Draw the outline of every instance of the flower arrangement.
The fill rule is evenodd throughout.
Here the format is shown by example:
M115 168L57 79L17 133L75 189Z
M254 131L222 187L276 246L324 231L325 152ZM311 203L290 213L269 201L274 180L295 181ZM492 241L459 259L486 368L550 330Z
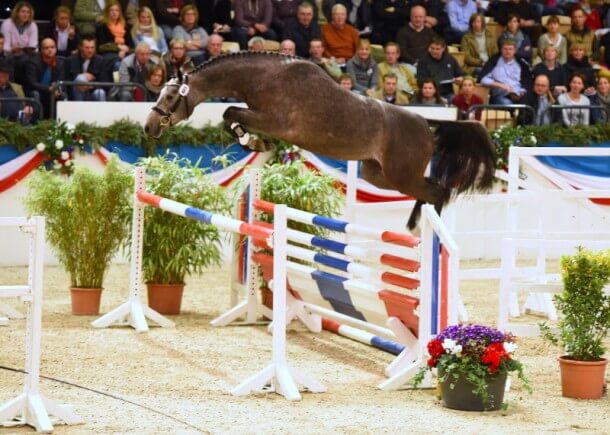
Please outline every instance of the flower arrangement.
M51 128L46 138L36 145L36 149L44 155L44 163L47 170L51 170L59 174L67 175L71 175L74 169L73 164L73 153L77 147L82 147L84 140L75 134L75 129L73 125L65 122L57 122Z
M484 404L488 404L491 400L487 386L487 380L491 377L501 376L511 372L516 371L526 390L531 393L531 388L527 379L524 374L522 364L513 358L512 354L516 349L515 337L509 333L503 333L496 329L480 325L456 325L446 327L438 336L428 342L427 347L430 357L427 361L427 365L421 368L414 378L413 385L417 386L422 382L427 371L438 368L438 380L442 383L448 382L452 390L457 380L463 378L474 386L473 393L481 397Z
M511 146L536 146L538 142L535 131L530 128L521 126L513 127L508 124L504 124L497 129L491 132L491 137L496 149L496 154L498 158L496 165L499 168L506 169L508 164L507 159L508 155L508 151Z

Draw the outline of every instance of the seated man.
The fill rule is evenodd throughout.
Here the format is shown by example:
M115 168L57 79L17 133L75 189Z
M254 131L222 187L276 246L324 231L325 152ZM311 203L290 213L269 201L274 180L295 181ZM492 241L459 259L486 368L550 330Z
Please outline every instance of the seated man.
M405 65L398 62L400 55L400 46L394 42L389 42L385 47L384 51L385 61L379 64L378 67L379 76L380 80L378 84L379 89L383 87L385 75L391 72L397 77L398 83L398 92L405 95L409 98L414 95L417 90L417 81L410 68Z
M572 12L571 16L572 24L571 29L567 32L564 35L567 40L569 51L573 44L582 44L585 48L585 55L590 59L594 51L595 37L594 33L585 25L586 19L585 12L580 7L576 7Z
M110 78L107 75L104 59L96 53L96 39L92 36L86 35L81 38L78 51L70 56L66 61L66 80L86 83L91 82L110 82ZM106 91L101 88L93 88L92 86L84 85L69 88L71 99L77 101L106 101Z
M347 8L343 5L337 2L332 8L332 18L330 22L322 26L321 32L325 47L325 55L328 57L334 57L339 64L343 65L355 55L358 46L359 36L358 32L351 24L347 23Z
M447 43L452 44L459 44L464 35L469 31L469 22L471 16L477 13L477 4L472 0L450 0L447 4L447 9L449 20L449 25L445 32Z
M420 83L426 79L433 79L439 86L439 94L450 103L453 96L453 83L461 84L464 74L456 59L446 51L446 43L441 37L435 37L430 43L427 54L423 56L418 65L417 72L417 78Z
M398 79L396 74L391 72L386 74L383 78L383 88L373 92L371 95L374 98L391 104L398 105L405 105L409 104L409 98L407 94L398 91Z
M314 9L311 3L303 2L298 6L297 17L287 22L282 35L283 39L289 39L295 42L296 48L296 54L304 58L308 57L309 44L312 39L321 38L321 33L319 25L314 19Z
M310 55L309 60L319 66L323 69L334 79L338 81L340 77L343 73L340 67L334 59L325 57L323 56L324 52L324 42L320 39L315 38L310 41L310 46L309 51Z
M135 52L125 57L121 62L119 68L119 83L138 83L144 86L146 81L148 70L156 64L151 60L151 49L147 43L141 42L135 47ZM118 87L119 101L133 101L133 88L129 87Z
M286 55L295 56L296 54L296 48L295 44L292 40L288 39L281 41L279 53Z
M397 32L396 40L400 47L401 57L401 61L408 63L415 66L421 58L423 58L433 38L436 34L432 29L426 26L426 11L424 7L420 6L414 6L411 10L410 21Z
M531 87L531 78L528 64L521 59L516 57L516 42L510 39L503 40L503 44L500 53L493 56L484 66L481 72L481 84L490 88L490 104L508 105L519 103L522 98Z
M277 40L277 33L270 27L273 14L273 7L270 0L235 0L233 5L235 13L235 25L232 29L232 34L235 41L239 43L241 49L244 50L248 48L248 40L255 36L259 36L265 39Z
M540 74L535 77L534 82L533 91L527 92L522 100L523 104L529 105L534 111L533 116L529 110L523 111L519 114L518 123L521 125L549 125L554 122L558 121L556 114L547 109L552 105L557 103L550 88L550 80L546 75Z
M0 117L5 118L11 121L17 121L23 124L27 124L31 120L33 113L33 108L19 101L4 101L0 106ZM24 96L23 90L21 86L15 83L9 81L9 77L10 67L4 62L0 60L0 98L23 98Z

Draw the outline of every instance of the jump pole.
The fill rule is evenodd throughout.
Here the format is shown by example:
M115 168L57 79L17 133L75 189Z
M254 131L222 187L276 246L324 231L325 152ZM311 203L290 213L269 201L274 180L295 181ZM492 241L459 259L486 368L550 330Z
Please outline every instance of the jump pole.
M25 376L23 392L15 398L0 407L0 426L6 426L29 425L35 427L38 432L50 433L54 430L50 415L67 424L78 424L84 421L75 413L71 405L58 404L48 399L39 390L42 317L42 306L43 260L45 240L45 222L43 217L33 217L29 219L23 218L0 218L0 226L15 226L29 235L28 285L0 286L0 297L19 297L27 306L26 325L25 360Z

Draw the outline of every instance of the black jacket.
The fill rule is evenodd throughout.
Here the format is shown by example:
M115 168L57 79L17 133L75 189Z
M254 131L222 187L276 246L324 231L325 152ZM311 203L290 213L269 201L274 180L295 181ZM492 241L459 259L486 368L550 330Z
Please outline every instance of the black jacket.
M64 51L57 50L57 55L60 56L67 57L77 50L80 40L80 32L78 28L79 27L75 27L75 34L73 38L68 40L67 49ZM57 44L58 37L55 24L52 21L51 24L48 28L48 31L43 35L41 39L46 38L50 38L54 40Z
M529 125L534 124L535 116L538 110L539 102L539 97L532 91L528 91L522 99L521 103L529 106L533 108L533 113L528 110L521 110L518 117L517 123L520 125ZM550 110L550 123L557 123L561 122L561 110ZM557 104L555 100L552 96L549 96L549 105Z
M296 54L301 57L305 58L309 58L309 44L312 39L321 39L321 33L319 25L313 20L308 28L303 27L296 18L289 21L286 26L282 35L282 39L290 39L296 44Z
M42 94L49 94L49 85L41 83L41 82L46 65L42 61L40 55L30 58L25 65L25 70L24 91L36 90ZM52 83L65 80L65 75L66 71L65 64L65 59L61 57L57 57L56 67L51 69L51 78L50 83Z

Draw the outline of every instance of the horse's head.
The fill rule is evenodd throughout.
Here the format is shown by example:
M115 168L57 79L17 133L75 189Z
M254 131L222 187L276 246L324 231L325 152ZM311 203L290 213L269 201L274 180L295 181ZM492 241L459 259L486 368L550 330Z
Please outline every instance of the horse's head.
M193 95L196 93L192 92L188 84L188 75L179 73L178 77L169 80L161 91L158 100L147 117L144 129L149 136L155 137L159 137L164 129L172 126L189 117L193 111L196 105Z

